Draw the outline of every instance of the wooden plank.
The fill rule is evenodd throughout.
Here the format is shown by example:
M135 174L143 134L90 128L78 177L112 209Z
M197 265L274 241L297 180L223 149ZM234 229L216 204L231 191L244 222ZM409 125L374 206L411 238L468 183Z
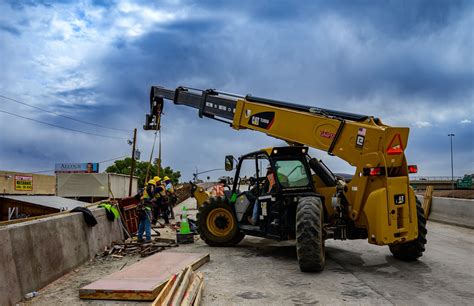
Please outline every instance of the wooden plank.
M193 270L199 267L210 260L209 254L195 253L187 253L171 252L165 251L150 256L122 270L115 272L79 289L79 297L82 299L100 299L123 300L142 300L153 301L158 295L173 274L185 269L187 266L191 265Z
M431 208L432 201L432 197L433 191L434 189L432 185L428 185L430 186L427 186L424 196L423 206L425 218L427 221Z
M177 279L168 293L165 297L162 305L169 305L171 302L174 296L182 281L184 274L185 271L182 271L178 274Z
M152 304L152 306L156 306L163 305L163 303L166 297L170 291L174 284L177 278L177 274L173 274L165 286L161 291L157 297Z
M202 299L203 289L204 285L204 281L202 281L197 293L196 298L193 304L193 306L197 306L201 305Z
M182 301L181 306L192 306L202 282L203 282L203 273L199 272L195 274L192 282L185 294Z
M177 290L172 300L171 304L172 306L176 306L180 305L185 292L187 289L190 281L192 270L192 268L193 267L189 266L185 269L183 278L181 283L177 289Z

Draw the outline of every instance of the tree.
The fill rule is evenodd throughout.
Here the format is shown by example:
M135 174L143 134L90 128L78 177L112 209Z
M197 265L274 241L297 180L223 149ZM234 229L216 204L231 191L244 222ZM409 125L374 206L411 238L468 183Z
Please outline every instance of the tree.
M128 157L127 158L120 160L115 161L113 165L109 166L104 172L111 173L116 173L121 174L130 175L132 159ZM138 188L142 188L145 182L147 169L149 164L148 162L136 161L135 166L135 171L134 175L138 177ZM168 176L173 184L177 184L181 175L180 171L174 171L168 166L164 168L161 167L160 173L160 177ZM157 175L157 166L153 164L150 166L148 178L151 179Z

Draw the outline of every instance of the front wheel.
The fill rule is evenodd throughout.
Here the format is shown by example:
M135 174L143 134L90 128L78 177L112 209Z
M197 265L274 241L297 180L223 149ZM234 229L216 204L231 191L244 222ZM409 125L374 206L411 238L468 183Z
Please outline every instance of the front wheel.
M232 246L237 244L244 238L245 234L241 232L238 226L237 221L229 203L224 197L212 197L207 199L199 209L197 216L198 229L201 238L210 246Z
M301 271L306 272L323 271L325 264L325 248L323 230L324 211L322 203L320 199L316 197L304 197L299 201L296 212L296 243L298 263Z
M415 240L400 244L390 245L389 248L392 254L397 258L401 260L408 261L412 261L417 259L422 256L422 254L425 250L425 245L427 242L426 237L427 233L426 224L426 220L424 216L424 211L420 201L416 198L416 203L418 226L418 236Z

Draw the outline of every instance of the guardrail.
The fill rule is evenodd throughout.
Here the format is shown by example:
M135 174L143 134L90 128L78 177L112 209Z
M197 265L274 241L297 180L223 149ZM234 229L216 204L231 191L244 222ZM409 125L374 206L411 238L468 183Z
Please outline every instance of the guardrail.
M474 199L443 198L445 197L432 197L432 201L431 208L428 219L431 220L448 224L470 228L474 228ZM417 196L422 202L424 197L419 195Z
M452 181L452 177L450 176L419 176L413 177L415 176L410 176L410 181L447 181L451 182ZM462 177L458 176L454 176L454 181L456 181L458 179L462 179Z

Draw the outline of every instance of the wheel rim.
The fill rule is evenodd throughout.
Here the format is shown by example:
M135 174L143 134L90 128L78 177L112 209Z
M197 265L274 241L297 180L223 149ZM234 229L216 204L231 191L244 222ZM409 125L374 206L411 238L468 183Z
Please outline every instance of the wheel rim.
M230 211L223 208L216 208L211 211L208 215L206 222L209 230L211 234L217 237L225 237L231 233L234 226L234 219Z

